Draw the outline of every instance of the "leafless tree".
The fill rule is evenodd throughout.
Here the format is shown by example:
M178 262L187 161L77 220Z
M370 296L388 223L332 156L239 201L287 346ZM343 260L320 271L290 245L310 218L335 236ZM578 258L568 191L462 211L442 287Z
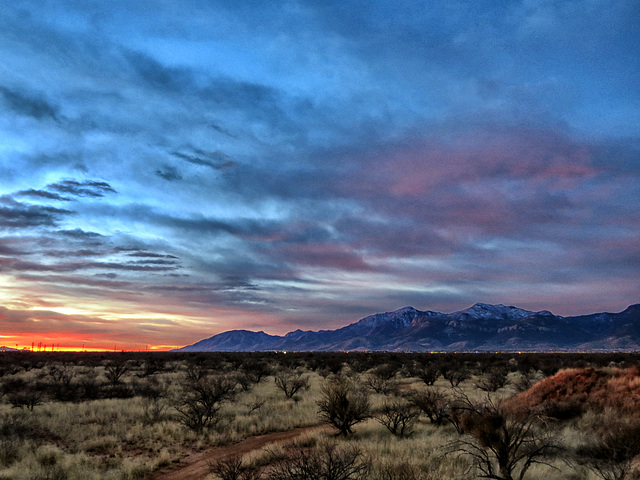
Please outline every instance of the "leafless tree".
M287 398L294 398L296 394L301 390L309 388L309 382L308 377L304 375L302 371L283 368L275 374L275 383L278 388L283 391Z
M502 369L498 368L492 370L487 373L478 381L477 386L481 390L488 392L495 392L509 384L508 373L509 373L507 369Z
M399 400L384 404L376 415L376 420L387 428L392 434L401 438L408 438L413 432L413 426L418 417L420 412L415 406Z
M112 361L105 364L105 374L108 380L112 387L116 387L121 381L123 377L130 369L130 365L128 361L120 361Z
M456 388L465 380L470 379L470 374L463 365L457 365L446 369L443 369L442 374L443 378L449 381L452 388Z
M343 377L336 377L323 386L321 399L317 402L319 409L319 414L322 419L337 429L339 435L347 436L353 432L352 428L356 424L361 422L370 417L371 407L367 393L361 388L357 388L352 382Z
M180 399L174 407L180 415L180 418L184 425L196 431L201 431L205 428L216 424L220 419L219 412L222 406L222 402L231 398L235 395L236 380L224 375L206 376L195 382L187 382L183 387L182 395Z
M550 466L549 460L560 453L560 448L553 440L550 434L544 432L539 427L541 420L536 414L529 413L516 416L511 414L499 403L495 403L490 399L482 403L473 403L466 398L461 400L467 406L460 418L460 424L463 437L449 445L449 451L464 455L470 459L480 478L499 480L523 480L530 467L535 464L542 464Z
M415 365L411 370L411 374L416 377L423 381L427 386L433 386L435 382L436 382L440 375L440 371L436 366L431 364L425 365Z
M354 445L339 445L334 442L324 442L312 449L300 447L296 449L283 460L277 463L267 478L271 480L363 480L368 478L371 466L370 460L366 458L360 449Z
M17 408L28 409L29 411L33 411L35 407L41 404L44 399L44 393L42 389L31 386L23 390L17 391L7 394L7 399L13 408Z
M239 455L233 457L219 460L209 465L210 471L222 480L260 480L262 478L262 470L261 468L246 464Z
M364 384L371 390L376 393L387 395L394 394L398 392L398 384L393 378L389 379L375 375L370 373L366 376L364 380Z
M427 416L431 423L438 426L442 425L447 420L449 413L449 398L445 392L433 387L422 390L413 392L409 397L409 401L423 413Z

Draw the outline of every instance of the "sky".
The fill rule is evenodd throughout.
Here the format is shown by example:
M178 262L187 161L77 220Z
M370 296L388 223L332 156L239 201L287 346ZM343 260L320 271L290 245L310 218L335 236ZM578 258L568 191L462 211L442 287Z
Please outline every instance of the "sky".
M478 302L506 304L568 316L605 311L617 312L640 301L640 40L640 4L637 0L231 1L11 0L0 8L0 344L26 346L42 344L73 348L164 349L182 346L230 329L264 330L268 333L339 328L367 315L409 306L450 313Z

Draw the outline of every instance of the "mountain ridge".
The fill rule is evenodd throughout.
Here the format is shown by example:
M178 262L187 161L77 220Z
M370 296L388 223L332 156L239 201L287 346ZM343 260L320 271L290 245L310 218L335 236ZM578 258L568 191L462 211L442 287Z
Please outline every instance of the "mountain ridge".
M305 331L298 329L281 336L247 330L230 330L173 351L186 352L227 351L385 351L473 351L518 350L531 351L554 350L613 350L640 351L640 304L631 305L618 314L606 312L566 317L555 315L546 309L536 312L512 306L477 303L468 308L450 313L418 310L410 306L389 312L372 314L348 325L333 330Z

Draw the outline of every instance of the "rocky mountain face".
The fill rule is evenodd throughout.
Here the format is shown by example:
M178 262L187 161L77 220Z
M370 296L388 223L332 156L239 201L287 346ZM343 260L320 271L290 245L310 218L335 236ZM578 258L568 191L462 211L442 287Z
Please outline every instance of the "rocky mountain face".
M557 316L548 311L533 312L510 306L478 303L469 308L448 314L430 311L422 311L407 307L395 311L368 316L353 324L334 330L308 331L297 330L282 336L244 330L235 330L222 333L177 350L185 352L216 351L366 351L508 351L523 350L527 351L560 350L640 350L640 304L631 306L619 313L602 313L570 317Z

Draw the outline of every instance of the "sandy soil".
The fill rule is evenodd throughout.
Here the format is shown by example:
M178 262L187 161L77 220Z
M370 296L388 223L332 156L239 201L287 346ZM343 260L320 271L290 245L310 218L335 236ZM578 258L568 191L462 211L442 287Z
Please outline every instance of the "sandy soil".
M243 455L262 448L269 444L276 443L286 443L292 441L297 437L306 433L319 432L328 427L324 426L312 426L310 427L302 427L282 432L276 432L250 437L240 442L220 447L213 447L197 453L192 454L180 460L180 462L154 472L147 480L203 480L209 473L209 463L235 456Z

